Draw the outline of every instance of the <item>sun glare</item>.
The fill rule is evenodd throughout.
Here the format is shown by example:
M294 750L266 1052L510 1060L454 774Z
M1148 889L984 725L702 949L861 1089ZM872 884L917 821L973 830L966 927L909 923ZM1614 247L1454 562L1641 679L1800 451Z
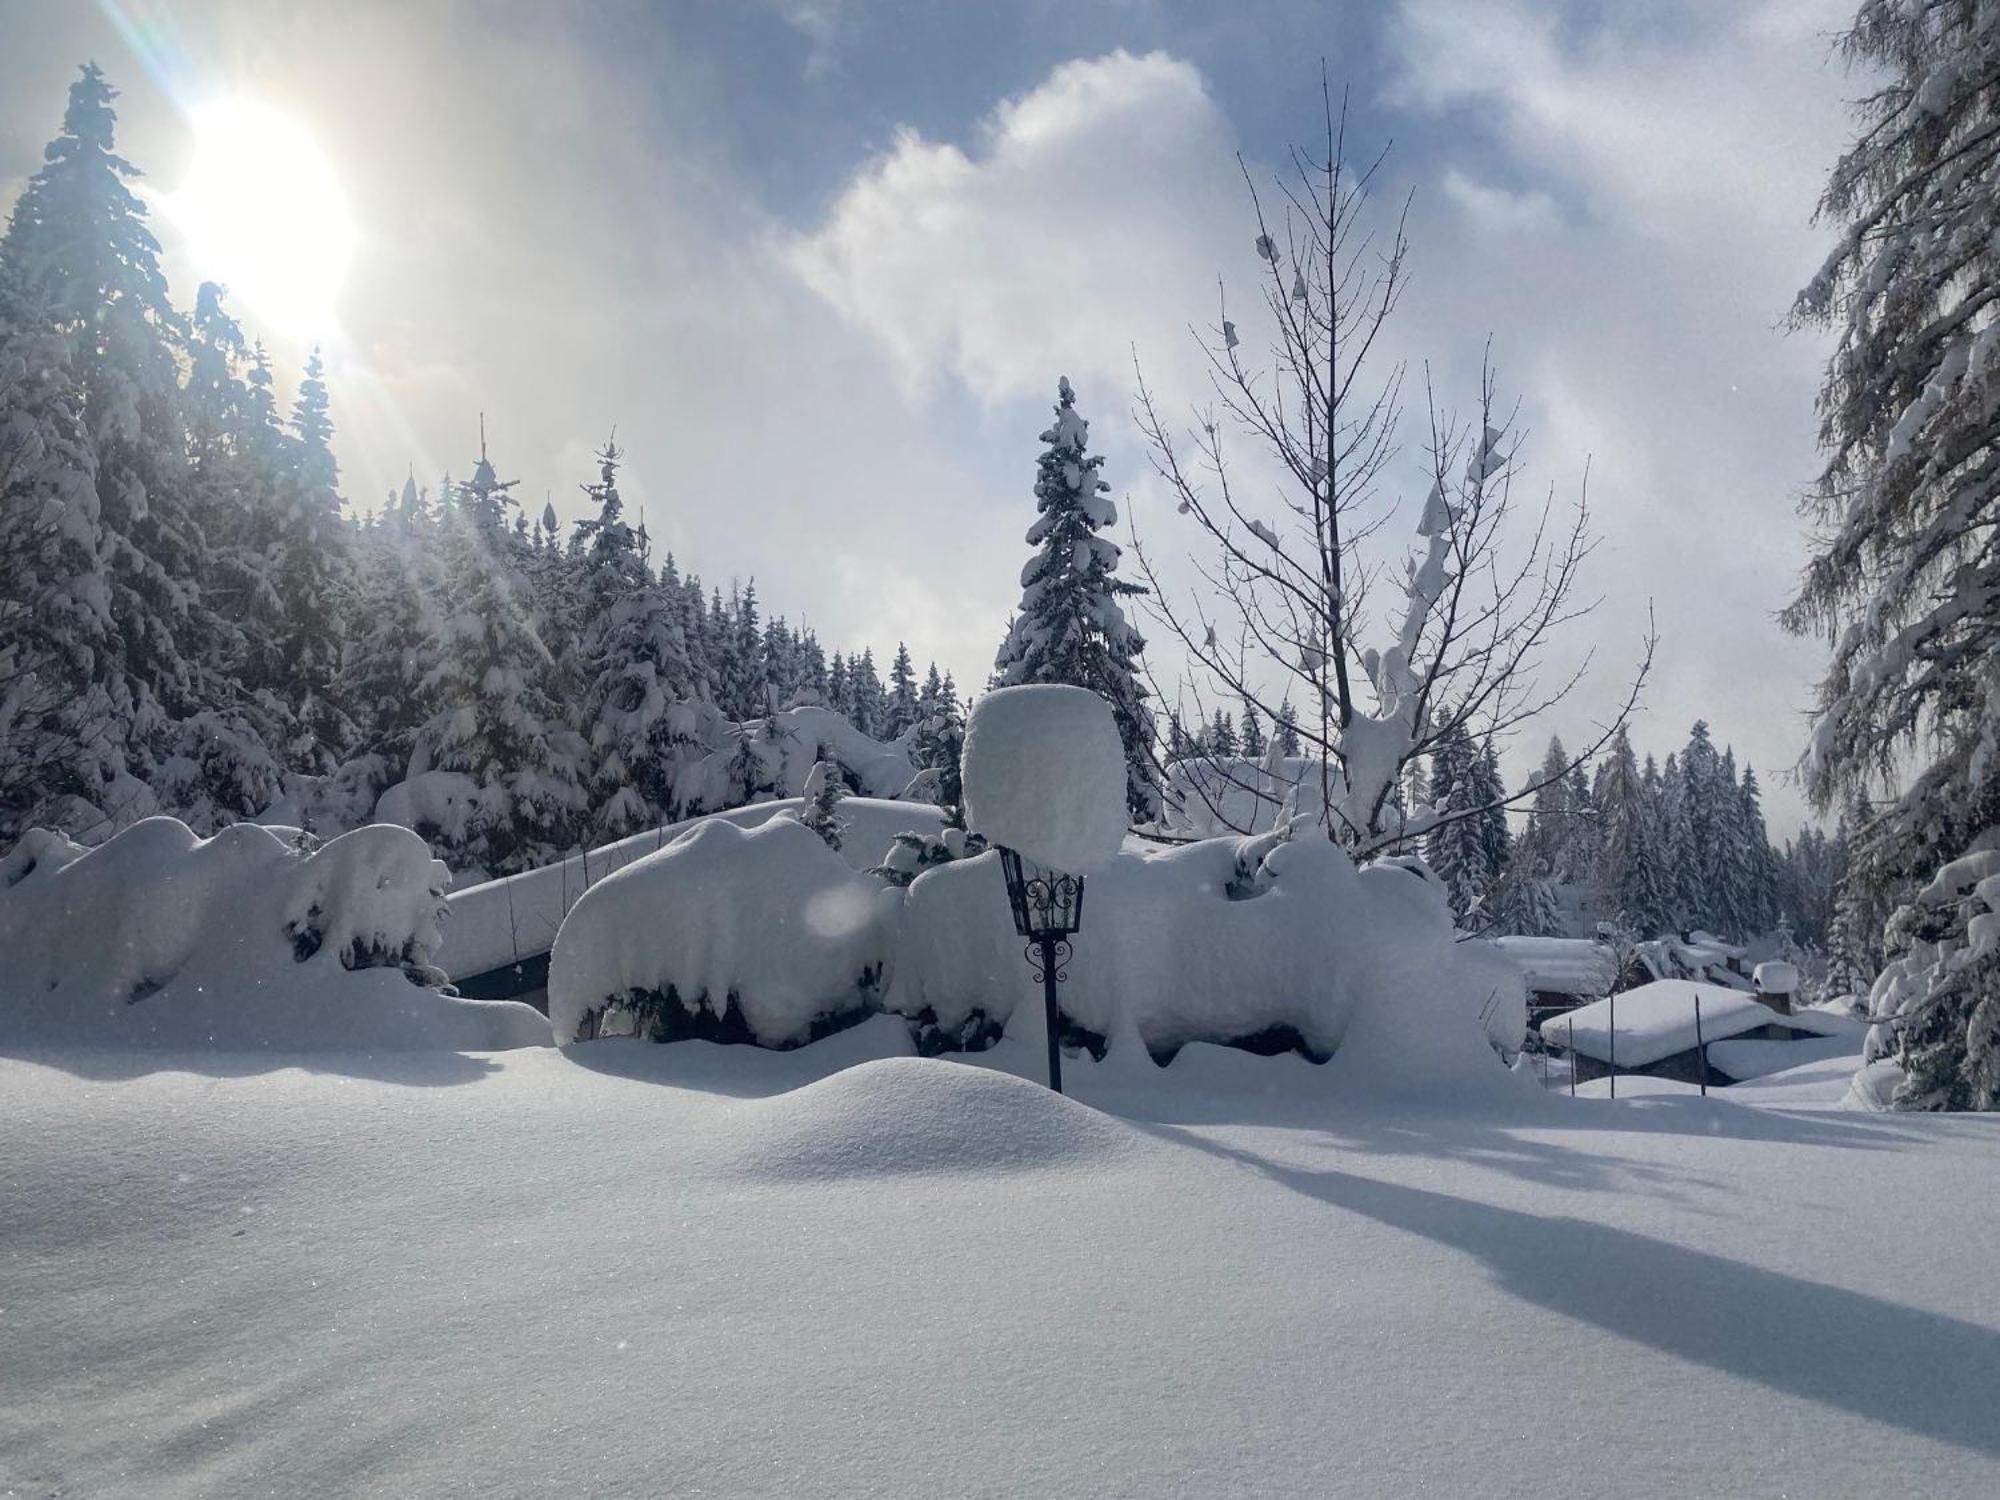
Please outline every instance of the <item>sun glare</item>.
M171 202L172 215L182 229L201 276L226 284L236 308L275 332L302 339L326 338L334 331L335 301L353 250L354 232L344 193L330 163L306 129L284 113L247 99L225 99L199 107L193 117L195 152L189 172Z

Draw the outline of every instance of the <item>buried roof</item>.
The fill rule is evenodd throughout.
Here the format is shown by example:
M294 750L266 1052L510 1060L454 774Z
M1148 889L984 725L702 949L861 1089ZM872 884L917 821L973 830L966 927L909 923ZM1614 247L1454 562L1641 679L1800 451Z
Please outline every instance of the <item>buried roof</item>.
M1523 970L1529 990L1543 993L1588 997L1602 996L1610 991L1618 976L1617 958L1607 946L1590 940L1549 937L1504 936L1494 940L1497 947Z
M1652 982L1545 1021L1540 1029L1544 1041L1597 1060L1634 1068L1646 1066L1697 1046L1696 997L1700 999L1700 1040L1705 1043L1735 1036L1773 1022L1776 1014L1749 994L1727 988L1678 978ZM1610 1027L1615 1002L1617 1028L1614 1059Z

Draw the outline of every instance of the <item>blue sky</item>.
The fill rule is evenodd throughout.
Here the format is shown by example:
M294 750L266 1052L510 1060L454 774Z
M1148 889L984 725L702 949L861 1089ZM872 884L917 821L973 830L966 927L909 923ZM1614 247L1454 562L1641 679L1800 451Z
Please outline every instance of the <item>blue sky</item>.
M979 683L1013 602L1039 433L1059 373L1075 379L1114 487L1160 557L1192 547L1151 481L1129 416L1134 351L1168 403L1183 409L1203 394L1188 327L1212 320L1218 277L1247 287L1253 264L1237 152L1262 174L1292 140L1316 135L1319 60L1352 92L1352 135L1371 150L1393 139L1383 197L1413 193L1414 278L1389 349L1463 405L1490 339L1503 388L1521 397L1528 480L1573 498L1588 465L1600 544L1588 583L1606 601L1574 643L1600 651L1588 687L1546 726L1575 741L1615 698L1653 605L1663 644L1637 743L1664 754L1699 712L1764 775L1775 825L1795 824L1800 803L1778 774L1796 758L1820 646L1785 638L1772 623L1803 553L1794 500L1813 472L1813 397L1825 344L1780 325L1827 245L1809 217L1858 87L1828 55L1840 0L1705 0L1679 5L1452 0L1322 4L914 4L843 0L660 4L125 4L122 29L104 7L64 0L0 0L0 201L34 168L77 61L94 56L124 91L121 146L170 197L190 158L186 110L216 94L262 98L306 124L340 176L359 234L329 347L346 491L367 506L412 465L422 480L469 467L484 410L502 469L573 517L589 454L615 421L653 534L711 582L745 578L836 646L910 647ZM201 272L163 214L170 275L184 303ZM285 370L302 360L303 344L267 328Z

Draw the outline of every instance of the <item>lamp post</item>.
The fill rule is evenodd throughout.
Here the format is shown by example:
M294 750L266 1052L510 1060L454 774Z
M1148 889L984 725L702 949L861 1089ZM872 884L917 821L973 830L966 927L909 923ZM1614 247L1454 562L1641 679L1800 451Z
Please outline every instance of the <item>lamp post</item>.
M1067 939L1079 931L1085 883L1082 876L1042 868L1004 845L999 851L1009 901L1018 934L1030 941L1024 953L1044 985L1049 1085L1055 1093L1062 1093L1059 1029L1058 983L1065 977L1063 968L1073 951Z

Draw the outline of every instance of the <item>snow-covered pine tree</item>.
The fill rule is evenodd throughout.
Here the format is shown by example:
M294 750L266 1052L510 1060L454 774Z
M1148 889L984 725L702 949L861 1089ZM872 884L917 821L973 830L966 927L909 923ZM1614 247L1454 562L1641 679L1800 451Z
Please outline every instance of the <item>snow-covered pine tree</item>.
M800 820L837 853L842 847L843 822L838 813L839 805L848 793L836 756L823 744L804 785Z
M963 790L961 766L966 716L948 677L940 683L925 718L920 722L916 751L920 774L918 780L932 799L946 811L948 827L964 828Z
M1518 861L1501 885L1495 927L1500 934L1527 936L1551 936L1560 934L1562 925L1560 908L1552 882L1548 879L1527 874Z
M1220 760L1234 759L1238 752L1238 743L1235 725L1231 716L1226 710L1219 708L1214 713L1209 730L1208 749L1210 754Z
M813 630L807 628L798 638L798 685L795 693L799 702L815 706L826 706L829 691L828 668L824 649Z
M1489 736L1480 745L1470 771L1473 805L1484 809L1476 820L1481 833L1480 848L1485 870L1489 908L1512 860L1513 842L1508 825L1504 785L1496 746Z
M997 687L1034 683L1062 683L1094 689L1110 702L1126 749L1128 811L1136 821L1157 818L1161 804L1154 752L1155 726L1137 664L1145 640L1129 622L1117 601L1146 591L1115 576L1121 549L1097 532L1116 523L1117 513L1100 472L1102 456L1087 454L1088 424L1076 411L1074 391L1066 377L1059 380L1055 423L1040 436L1046 446L1038 462L1035 490L1038 514L1025 539L1037 551L1022 571L1023 593L1016 618L996 656L994 678Z
M1534 789L1525 828L1514 850L1514 866L1521 879L1539 881L1552 886L1568 878L1566 860L1570 845L1569 788L1565 773L1570 761L1559 737L1552 737L1544 758L1530 782Z
M845 657L839 652L835 652L830 661L827 680L827 705L830 710L853 722L853 704L849 669Z
M1737 778L1733 748L1726 747L1716 767L1713 795L1709 880L1717 931L1739 940L1751 937L1754 862L1744 821L1740 787Z
M762 635L756 588L754 577L735 595L730 615L731 636L725 685L726 711L734 718L745 721L763 716L767 711Z
M1241 729L1241 754L1245 759L1261 761L1264 754L1266 742L1261 720L1252 704L1246 702L1243 707L1240 723Z
M439 706L417 733L408 775L419 789L433 784L418 780L430 772L457 773L469 779L474 812L461 823L449 825L425 817L421 790L415 796L419 828L452 864L506 875L549 861L573 848L587 809L587 749L547 690L553 659L536 631L528 589L516 565L509 519L516 508L509 482L499 481L483 445L471 482L455 490L443 529L446 564L443 638L427 683Z
M115 720L124 683L107 669L117 660L107 645L113 623L102 565L94 461L84 420L84 391L71 372L69 343L49 320L31 306L9 265L0 261L0 842L10 843L35 822L77 827L71 798L92 799L123 766Z
M1444 886L1454 917L1463 922L1477 914L1491 920L1493 913L1484 910L1491 896L1492 872L1482 819L1474 817L1448 818L1431 832L1424 843L1424 858ZM1432 753L1428 792L1430 806L1440 814L1480 806L1479 751L1460 721L1454 719L1439 737Z
M178 361L186 340L186 324L171 304L144 205L127 183L139 172L114 150L116 94L93 63L71 86L62 129L14 205L0 252L0 264L41 326L64 341L67 367L78 384L98 498L99 553L112 628L101 681L115 677L113 728L123 738L95 757L101 784L78 789L74 833L97 839L165 802L203 830L262 809L277 790L277 765L240 710L240 691L228 668L230 633L200 589L208 559L193 511Z
M1903 790L1857 846L1847 880L1855 902L1885 905L1982 840L2000 819L2000 563L1990 542L1999 510L2000 320L2000 16L1991 4L1960 0L1863 0L1842 45L1849 58L1882 81L1859 102L1860 136L1830 176L1819 217L1841 227L1839 243L1796 302L1797 320L1839 332L1820 400L1823 470L1808 509L1818 528L1800 590L1783 617L1794 631L1824 635L1832 649L1805 763L1807 791L1822 810L1882 779ZM1971 1069L1978 1007L1996 1003L1983 983L1959 985L1937 1001L1956 1027L1962 1066ZM1908 1106L1953 1097L1933 1080L1898 1096ZM1940 1053L1925 1064L1931 1076L1945 1065Z
M353 602L340 681L340 699L355 720L363 749L346 773L380 793L409 766L417 731L437 708L431 677L444 627L440 605L445 596L437 515L412 474L356 543Z
M913 664L905 643L899 641L892 663L886 709L885 738L893 740L898 738L917 722L918 696Z
M1283 756L1296 757L1302 753L1296 710L1290 699L1286 698L1281 704L1273 735Z
M676 707L694 696L693 671L682 630L679 605L646 566L635 531L625 520L616 481L623 454L612 438L598 451L599 479L582 487L597 512L578 523L574 535L582 623L570 677L580 685L580 724L591 751L590 799L593 834L608 841L664 823L676 815L673 791L676 770L701 752L692 715Z
M1773 929L1785 914L1781 897L1782 869L1780 858L1770 843L1761 805L1761 791L1753 767L1745 765L1739 786L1739 824L1748 860L1745 912L1747 933L1753 935Z
M773 616L765 626L761 648L765 700L781 709L793 705L799 694L801 679L799 643L783 616Z
M1608 913L1624 912L1643 938L1656 936L1638 919L1647 902L1639 869L1646 837L1644 793L1637 759L1625 728L1621 726L1613 737L1601 766L1593 795L1601 823L1594 883L1601 906Z
M1586 884L1592 879L1600 860L1601 831L1594 795L1586 769L1580 760L1571 766L1563 784L1563 823L1559 864L1564 882Z
M875 664L871 648L865 648L859 658L849 658L850 720L861 732L875 738L882 738L886 711L886 691Z
M279 695L300 737L285 749L289 768L310 773L330 771L355 744L354 726L337 697L343 643L341 629L343 606L351 595L349 536L338 486L338 469L331 447L333 427L321 353L316 347L308 358L293 409L290 482L279 487L284 501L276 543L276 584L283 623L281 642L286 669Z

